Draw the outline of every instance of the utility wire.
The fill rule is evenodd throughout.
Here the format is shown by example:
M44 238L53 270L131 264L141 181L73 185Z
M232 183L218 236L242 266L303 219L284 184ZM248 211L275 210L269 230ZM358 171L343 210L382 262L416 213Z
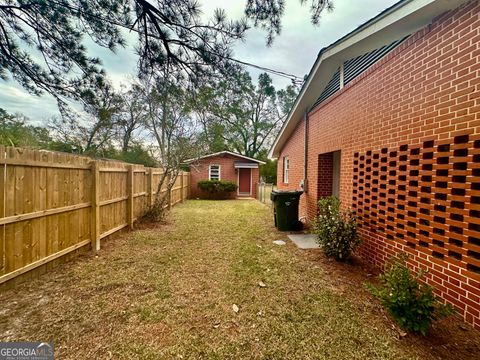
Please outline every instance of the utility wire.
M269 73L274 75L290 79L294 84L299 85L303 84L304 79L292 74L287 73L262 66L251 63L233 58L229 57L224 57L229 60L240 64L258 69ZM102 17L95 14L89 14L92 16L100 20L108 22L112 24L129 30L134 32L139 33L138 30L134 29L134 24L131 26L115 22L110 19L106 19ZM62 3L51 0L51 2L57 5L65 7L71 10L80 11L80 9L76 7Z
M295 75L276 70L262 66L247 62L233 58L229 57L227 59L250 67L256 68L260 70L268 72L274 75L275 75L291 79L293 82L298 83L303 83L304 79L301 78Z

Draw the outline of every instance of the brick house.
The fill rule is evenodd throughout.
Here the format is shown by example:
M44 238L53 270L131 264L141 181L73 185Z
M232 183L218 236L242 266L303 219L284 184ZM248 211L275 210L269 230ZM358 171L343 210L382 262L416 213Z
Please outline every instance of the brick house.
M238 187L236 197L240 198L245 197L256 197L257 187L259 180L259 165L266 164L259 160L228 151L223 151L203 156L195 159L190 159L184 162L189 164L191 176L191 197L195 198L203 196L197 185L200 180L227 180L236 183Z
M278 188L283 189L305 189L301 199L301 215L308 219L315 216L319 197L335 194L340 197L344 207L351 207L357 214L360 233L364 241L360 251L362 256L377 265L382 265L387 258L399 252L410 253L410 266L428 270L427 282L434 286L439 296L455 307L468 323L480 328L480 5L479 1L402 0L328 47L322 49L296 101L269 154L270 158L278 158Z

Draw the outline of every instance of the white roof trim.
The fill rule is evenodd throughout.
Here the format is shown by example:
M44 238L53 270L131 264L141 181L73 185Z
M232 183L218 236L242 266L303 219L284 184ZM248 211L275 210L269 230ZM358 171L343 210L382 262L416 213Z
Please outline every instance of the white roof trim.
M234 165L235 168L258 168L259 166L259 164L255 163L256 164L250 163L243 163L235 162Z
M278 157L284 145L297 125L302 119L304 113L310 109L327 84L334 72L344 61L366 53L391 42L413 33L428 25L436 17L445 12L458 7L468 0L402 0L381 13L331 45L321 50L313 66L305 83L296 99L294 104L274 143L269 152L268 157L273 158Z
M222 152L218 152L199 157L191 159L185 160L184 163L189 163L200 160L201 159L212 157L224 154L226 154L245 159L256 162L259 164L265 164L265 162L249 157L243 155L228 151L220 151Z

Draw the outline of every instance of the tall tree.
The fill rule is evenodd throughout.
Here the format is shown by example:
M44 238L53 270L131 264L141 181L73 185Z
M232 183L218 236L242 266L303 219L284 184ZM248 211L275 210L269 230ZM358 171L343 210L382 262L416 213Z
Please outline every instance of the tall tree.
M275 35L280 32L285 0L248 0L245 10L245 19L238 21L228 21L224 11L218 9L212 19L204 21L201 16L201 8L198 1L193 0L4 0L0 4L0 76L5 79L10 75L31 93L38 95L47 92L56 98L61 109L66 110L66 98L81 100L90 96L96 87L104 84L104 75L99 58L91 57L84 41L87 36L96 44L114 51L120 46L125 46L124 31L134 31L138 36L139 70L144 74L161 70L165 64L196 78L212 67L220 68L231 58L231 46L234 41L242 38L249 26L248 21L267 30L267 44L271 43ZM317 23L321 12L331 6L331 0L311 0L312 23Z
M130 89L123 89L120 95L122 103L122 106L117 123L119 134L121 144L120 144L122 152L126 153L134 143L133 139L135 132L145 127L147 112L147 107L142 98L142 92L141 85L135 82Z
M20 114L11 114L0 107L0 144L6 146L26 147L33 148L48 148L52 141L46 128L29 125L29 119Z
M209 83L199 87L192 94L191 100L192 102L192 109L196 117L201 128L199 135L200 142L203 144L203 152L208 153L217 152L225 150L228 148L225 137L223 136L225 126L219 122L215 115L219 108L216 89Z
M98 92L96 96L92 95L85 99L84 110L78 117L58 117L52 118L49 127L55 139L63 143L70 144L79 153L92 155L103 156L105 152L113 146L119 123L123 104L122 99L113 89L108 83Z
M225 146L231 150L250 157L258 157L265 148L269 146L274 133L282 124L296 96L296 89L292 84L283 90L277 92L269 75L264 73L259 76L257 85L253 84L249 74L241 69L234 77L217 83L200 91L197 112L203 126L203 133L209 144L215 144L217 139L221 137Z
M195 120L191 115L190 100L190 94L183 86L185 80L180 73L172 71L170 67L165 67L164 71L156 76L143 80L143 91L142 100L146 105L146 111L145 124L150 131L154 140L158 162L162 170L159 181L154 204L146 216L151 219L158 220L163 216L166 199L166 195L174 185L179 173L183 160L196 156L198 147ZM160 191L164 188L168 191Z

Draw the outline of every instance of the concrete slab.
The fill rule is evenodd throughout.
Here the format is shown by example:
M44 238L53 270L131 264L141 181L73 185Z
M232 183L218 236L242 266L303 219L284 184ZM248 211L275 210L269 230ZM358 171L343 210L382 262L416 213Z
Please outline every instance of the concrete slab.
M298 248L303 249L315 249L320 247L316 241L316 235L312 234L291 234L293 235L288 235L288 238L297 245Z

